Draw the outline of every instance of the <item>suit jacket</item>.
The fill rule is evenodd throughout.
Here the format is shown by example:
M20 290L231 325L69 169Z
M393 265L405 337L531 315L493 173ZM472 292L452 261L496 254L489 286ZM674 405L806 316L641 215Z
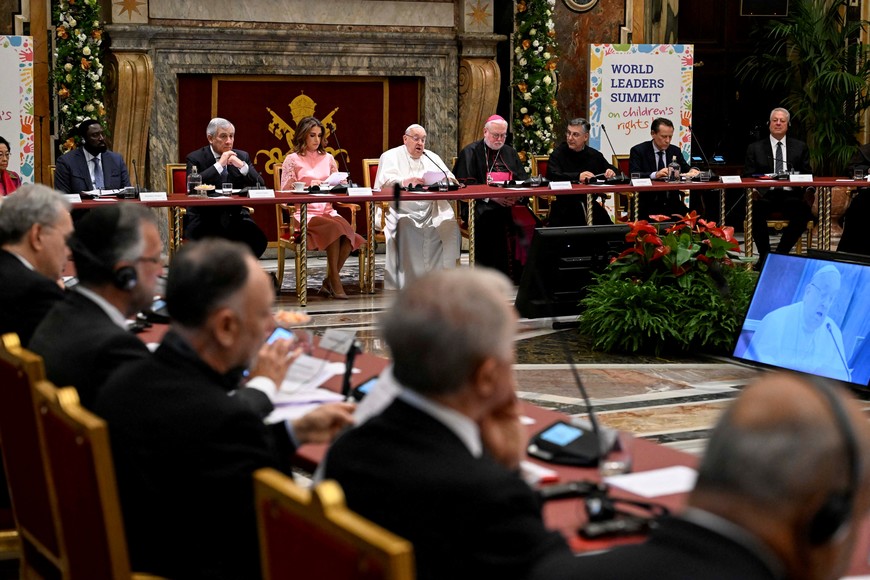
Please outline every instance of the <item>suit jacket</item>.
M191 172L193 166L197 166L197 171L202 177L203 184L212 184L219 190L224 182L229 182L233 184L233 188L238 189L255 185L264 182L254 167L249 155L245 151L234 149L233 150L241 160L248 164L248 175L242 175L239 169L231 165L227 166L227 178L222 178L220 173L214 168L215 158L209 145L192 152L187 157L187 174Z
M122 368L109 379L97 400L96 411L109 425L118 486L133 568L171 578L260 579L259 557L252 474L257 468L274 467L289 472L289 463L295 451L283 422L267 427L261 419L272 407L266 395L253 389L236 390L242 373L220 374L204 362L182 337L170 331L154 354ZM264 405L257 410L249 403L252 397L259 397Z
M775 168L775 160L768 135L764 138L749 145L747 149L743 175L748 176L767 173L773 173ZM785 161L787 168L802 173L812 173L808 146L802 141L786 136L786 156Z
M599 580L627 580L653 578L657 580L783 580L782 576L767 566L757 553L745 546L714 531L680 518L663 518L651 533L648 541L642 544L615 548L602 554L549 560L536 571L535 580L579 579L584 578Z
M350 508L413 543L418 580L497 578L501 580L525 579L534 564L544 558L570 554L560 534L545 530L541 517L540 506L531 488L515 473L510 472L486 455L475 459L453 432L437 420L399 399L395 401L380 415L345 433L330 447L324 477L337 479L343 488Z
M115 324L101 308L89 298L76 291L70 291L64 300L55 304L35 330L28 348L43 356L48 379L59 386L75 386L83 406L92 410L97 393L111 373L121 366L148 356L149 352L145 344L134 335Z
M56 282L27 267L13 254L4 250L0 250L0 301L4 306L0 311L0 334L11 332L17 333L22 345L27 346L36 327L53 305L64 298L64 293Z
M649 175L658 170L658 163L657 156L654 150L652 141L646 141L631 147L629 161L629 173L640 173L643 178L649 177ZM666 149L665 162L666 167L676 157L681 167L681 172L688 172L691 168L684 158L680 149L676 146L672 144Z
M619 173L619 169L608 163L600 151L587 147L578 152L570 149L565 141L557 146L549 157L546 176L549 181L577 181L580 173L584 171L589 171L597 175L602 173L611 168L614 172Z
M65 193L78 193L95 189L90 174L83 147L80 147L66 153L57 159L54 182L54 188ZM124 161L120 154L110 151L105 151L100 155L104 181L104 189L119 189L130 186L128 171Z

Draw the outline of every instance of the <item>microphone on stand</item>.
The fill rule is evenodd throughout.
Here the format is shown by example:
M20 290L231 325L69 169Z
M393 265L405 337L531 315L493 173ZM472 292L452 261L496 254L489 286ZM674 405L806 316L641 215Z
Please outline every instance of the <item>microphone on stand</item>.
M619 175L611 181L614 183L619 184L624 184L630 181L621 169L622 168L617 167ZM600 126L602 131L606 138L609 146L611 150L613 156L616 156L615 149L613 146L605 127L603 123Z
M341 155L342 163L344 169L347 174L347 187L356 187L351 178L350 173L345 155ZM335 124L331 123L328 123L327 126L330 130L335 138L337 147L340 152L341 150L341 146L337 134L337 130Z
M137 166L137 163L135 159L132 159L131 162L133 166L134 176L136 183L134 190L135 196L138 200L140 192L140 183Z
M697 144L699 151L701 154L703 159L710 174L710 181L718 181L719 177L712 170L709 160L704 152L699 140L694 135L694 131L692 125L688 126L690 133L690 138L694 140L695 144Z
M446 182L449 186L452 182L448 174L448 172L437 163L427 154L425 150L423 150L422 154L434 164L443 174Z
M831 323L826 323L826 327L834 343L836 349L841 359L843 365L846 372L847 381L851 381L851 373L848 366L846 359L841 351L839 346L833 333Z
M393 197L393 207L396 218L395 240L396 258L395 269L397 278L395 282L398 288L400 286L398 277L400 272L401 263L399 228L400 223L399 214L400 203L402 188L401 181L396 181L394 184Z
M345 401L351 400L351 379L352 371L354 366L355 356L362 351L360 344L357 340L353 340L346 355L346 365L342 385L342 394Z

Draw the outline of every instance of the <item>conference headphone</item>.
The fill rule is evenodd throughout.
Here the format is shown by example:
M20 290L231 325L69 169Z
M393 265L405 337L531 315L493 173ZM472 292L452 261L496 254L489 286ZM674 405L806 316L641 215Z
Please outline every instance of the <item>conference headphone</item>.
M80 256L92 265L107 273L112 283L116 288L127 291L131 290L138 284L138 275L134 265L124 265L116 267L95 254L81 238L80 231L75 231L67 242L74 255ZM116 206L111 206L104 209L105 216L104 223L93 227L103 234L108 244L113 240L120 218L120 208ZM89 218L94 219L92 214Z
M856 435L848 417L847 411L831 385L818 377L802 374L803 379L814 387L827 403L842 438L847 457L848 469L848 483L845 489L830 492L819 509L810 520L808 532L810 542L815 545L820 545L828 542L835 538L845 530L854 510L854 500L860 481L860 460Z

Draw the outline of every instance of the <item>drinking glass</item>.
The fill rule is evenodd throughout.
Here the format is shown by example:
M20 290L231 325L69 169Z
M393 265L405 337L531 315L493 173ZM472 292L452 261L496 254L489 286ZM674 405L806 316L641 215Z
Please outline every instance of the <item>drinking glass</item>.
M225 196L229 196L232 194L233 188L232 183L222 183L222 194Z
M860 180L864 179L864 169L861 167L856 167L853 171L853 179L856 180Z

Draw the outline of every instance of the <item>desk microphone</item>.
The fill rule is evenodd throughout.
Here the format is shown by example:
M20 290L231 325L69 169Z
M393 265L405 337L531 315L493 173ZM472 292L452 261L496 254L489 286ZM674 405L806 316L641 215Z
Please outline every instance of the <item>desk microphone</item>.
M347 175L347 187L357 187L352 181L346 159L346 155L341 155L343 167ZM335 138L336 142L339 152L341 152L341 146L337 134L337 130L335 124L331 123L328 123L327 126L330 130L332 134Z
M135 192L136 198L139 198L140 190L140 182L138 172L136 159L132 159L131 162L133 166L135 180L136 180Z
M709 160L704 152L699 140L694 134L694 131L692 125L688 126L690 133L690 138L694 140L695 144L697 144L699 150L706 165L707 169L710 173L710 180L714 181L719 179L718 176L713 173Z
M836 349L847 374L847 380L851 380L851 374L848 365L844 356L840 349L832 330L832 326L830 322L826 323L826 327L834 343Z
M361 352L361 347L358 341L354 339L351 344L346 355L346 365L342 385L342 394L345 401L351 400L351 377L354 365L355 355Z
M422 153L428 159L444 174L445 181L448 185L452 182L445 168L443 168L438 164L428 155L424 149Z
M396 284L397 288L402 288L398 278L401 270L401 263L399 227L401 221L399 217L400 202L402 189L401 181L395 181L393 189L393 207L396 218L395 238L394 241L396 252L396 262L395 266L396 276Z
M606 138L609 146L611 150L613 156L616 156L615 150L610 139L605 127L602 123L600 126L602 131ZM617 168L619 171L619 179L623 180L627 179L624 173L618 166Z

